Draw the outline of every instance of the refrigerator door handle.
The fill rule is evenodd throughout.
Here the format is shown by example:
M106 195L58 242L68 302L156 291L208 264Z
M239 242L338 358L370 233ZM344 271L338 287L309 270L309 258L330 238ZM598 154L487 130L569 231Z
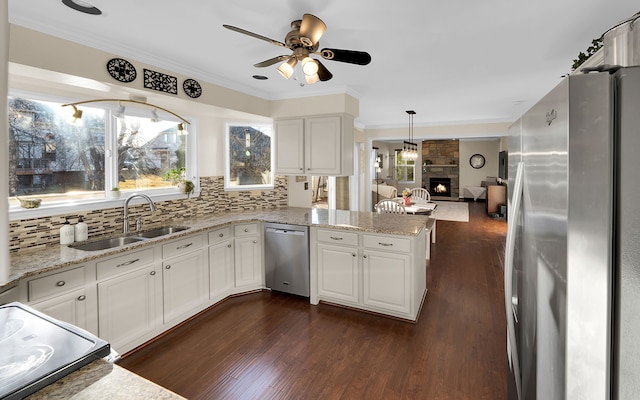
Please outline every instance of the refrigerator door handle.
M509 221L506 240L505 253L504 279L505 293L505 301L507 324L507 350L508 360L513 369L518 399L521 399L521 384L520 367L518 354L517 341L515 334L515 327L512 296L513 294L513 284L512 280L514 265L514 255L517 220L522 205L524 166L524 162L518 162L511 205L508 210L509 214L508 222Z

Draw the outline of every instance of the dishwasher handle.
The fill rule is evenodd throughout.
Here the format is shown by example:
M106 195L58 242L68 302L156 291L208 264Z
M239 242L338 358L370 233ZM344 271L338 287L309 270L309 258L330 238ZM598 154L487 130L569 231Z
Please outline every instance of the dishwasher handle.
M304 236L306 232L302 231L287 229L267 228L265 229L266 233L284 234L289 235Z

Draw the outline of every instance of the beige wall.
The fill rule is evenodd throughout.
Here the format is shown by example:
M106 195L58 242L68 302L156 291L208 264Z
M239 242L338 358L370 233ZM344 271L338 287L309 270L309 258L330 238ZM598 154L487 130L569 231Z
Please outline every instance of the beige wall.
M497 177L498 171L498 163L500 147L500 139L493 139L489 140L460 140L460 144L459 148L460 154L460 196L462 196L464 186L480 186L481 181L485 180L487 176ZM469 160L472 155L477 153L482 154L485 158L485 166L479 169L475 169L469 165Z

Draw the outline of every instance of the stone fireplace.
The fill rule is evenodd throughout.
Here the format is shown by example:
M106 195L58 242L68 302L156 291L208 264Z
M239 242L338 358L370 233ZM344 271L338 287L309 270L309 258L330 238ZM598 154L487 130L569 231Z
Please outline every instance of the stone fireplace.
M457 198L459 195L459 140L426 140L422 142L422 187L428 190L431 196ZM448 181L446 193L436 192L435 193L430 181L440 179Z

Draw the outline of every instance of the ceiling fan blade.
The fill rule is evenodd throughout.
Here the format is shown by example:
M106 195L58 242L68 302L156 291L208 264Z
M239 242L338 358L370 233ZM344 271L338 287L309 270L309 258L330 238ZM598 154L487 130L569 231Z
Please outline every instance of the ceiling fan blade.
M304 14L300 27L299 31L300 35L300 40L304 46L314 46L319 40L323 34L326 30L326 26L324 22L319 18L311 14Z
M264 36L248 31L244 29L229 25L223 24L223 28L224 27L233 31L240 33L271 43L271 44L287 48L289 48L289 46L284 43Z
M314 60L317 64L318 65L318 69L317 73L320 81L326 81L330 80L333 76L331 72L318 60Z
M270 59L254 64L254 67L261 68L270 66L279 62L288 60L290 56L284 55L279 55L281 56L274 57Z
M371 57L369 53L360 51L349 50L335 49L325 48L320 51L320 55L324 58L328 60L350 63L360 65L368 65L371 61Z

